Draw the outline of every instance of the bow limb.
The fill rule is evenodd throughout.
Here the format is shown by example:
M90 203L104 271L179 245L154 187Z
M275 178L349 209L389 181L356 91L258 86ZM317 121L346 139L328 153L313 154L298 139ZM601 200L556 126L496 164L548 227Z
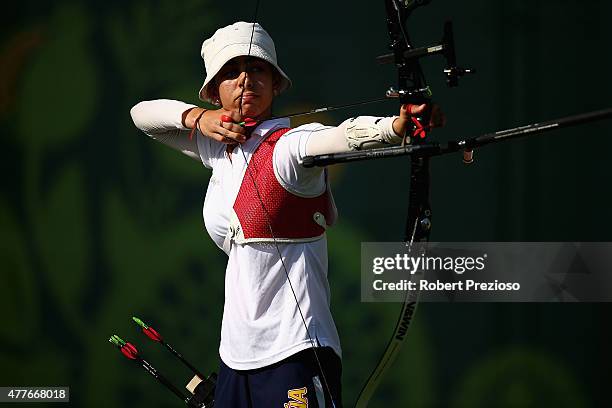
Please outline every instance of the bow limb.
M386 96L398 97L400 104L415 104L430 103L430 93L418 59L407 59L406 55L413 48L405 29L405 21L414 8L406 8L397 0L385 0L387 15L387 23L390 39L390 47L393 52L394 62L398 71L398 89L390 88ZM411 161L410 191L404 241L405 239L409 254L413 251L414 242L421 244L417 250L420 254L424 253L425 245L429 239L431 227L431 208L429 202L430 174L430 166L429 157L414 157ZM392 365L402 346L414 316L418 302L419 292L406 291L397 322L386 348L373 371L364 385L358 397L355 407L362 408L367 407L386 370ZM424 139L415 137L411 141L413 145L424 144ZM421 124L430 122L428 117L416 118Z

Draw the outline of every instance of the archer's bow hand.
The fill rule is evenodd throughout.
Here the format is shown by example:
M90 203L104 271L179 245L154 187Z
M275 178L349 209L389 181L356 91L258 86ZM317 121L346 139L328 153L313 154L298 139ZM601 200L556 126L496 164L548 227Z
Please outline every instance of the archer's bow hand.
M405 104L400 107L400 116L393 121L393 129L397 135L405 135L407 131L412 131L418 123L417 118L421 116L426 116L427 110L431 110L428 124L420 124L424 130L428 130L432 128L445 126L446 122L446 118L439 105L435 104L431 105L425 104L418 105L410 104Z

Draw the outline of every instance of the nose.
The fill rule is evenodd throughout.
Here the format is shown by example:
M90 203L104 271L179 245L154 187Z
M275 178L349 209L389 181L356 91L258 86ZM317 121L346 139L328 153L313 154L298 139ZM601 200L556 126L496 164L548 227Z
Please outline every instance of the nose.
M240 75L239 78L239 83L241 88L246 89L250 89L252 86L252 82L250 77L246 71L247 70L243 70Z

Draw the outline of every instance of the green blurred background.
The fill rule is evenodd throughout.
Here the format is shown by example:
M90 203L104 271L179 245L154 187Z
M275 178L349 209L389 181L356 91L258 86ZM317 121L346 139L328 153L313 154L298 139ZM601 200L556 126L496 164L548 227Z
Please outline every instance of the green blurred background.
M201 42L219 27L238 20L253 21L254 1L69 1L39 2L25 0L3 7L0 29L0 116L2 140L0 215L0 386L70 386L72 407L180 407L180 401L121 356L106 340L113 332L134 342L149 361L181 387L191 374L167 353L140 334L129 318L134 314L153 324L172 344L204 372L216 369L223 290L224 257L205 233L200 211L210 172L198 163L148 139L132 125L128 109L141 99L170 98L193 102L205 73L199 54ZM370 406L459 407L583 407L608 405L612 337L609 304L421 304L401 354L380 388ZM445 88L440 57L423 63L435 99L447 113L449 125L432 136L443 141L610 106L612 59L612 3L601 1L437 1L416 13L409 26L413 41L420 46L441 39L443 19L454 20L459 63L478 68L478 74L464 79L458 89ZM612 146L612 120L478 150L474 166L463 165L459 156L436 158L432 168L433 241L612 241L610 150ZM396 80L393 67L375 65L374 56L387 52L384 2L287 2L262 0L257 19L275 39L281 65L294 81L294 88L276 102L275 111L283 113L377 97ZM344 350L344 400L350 407L385 346L400 305L359 303L359 258L361 241L401 241L407 201L407 160L395 159L334 167L332 181L341 219L329 234L332 304ZM392 115L399 109L390 102L303 120L334 124L357 114Z

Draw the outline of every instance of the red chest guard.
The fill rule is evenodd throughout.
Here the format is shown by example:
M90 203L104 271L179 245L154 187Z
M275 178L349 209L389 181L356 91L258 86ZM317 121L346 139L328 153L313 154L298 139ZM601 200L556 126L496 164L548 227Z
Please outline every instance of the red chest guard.
M273 167L273 154L276 143L290 128L284 128L275 131L258 146L251 158L233 207L234 211L238 218L245 242L250 241L266 241L275 239L281 241L307 241L316 239L325 233L325 229L322 225L332 225L336 217L336 210L328 185L321 195L314 197L302 197L289 192L280 184L275 175ZM257 188L254 187L253 177ZM270 230L270 224L274 235Z

